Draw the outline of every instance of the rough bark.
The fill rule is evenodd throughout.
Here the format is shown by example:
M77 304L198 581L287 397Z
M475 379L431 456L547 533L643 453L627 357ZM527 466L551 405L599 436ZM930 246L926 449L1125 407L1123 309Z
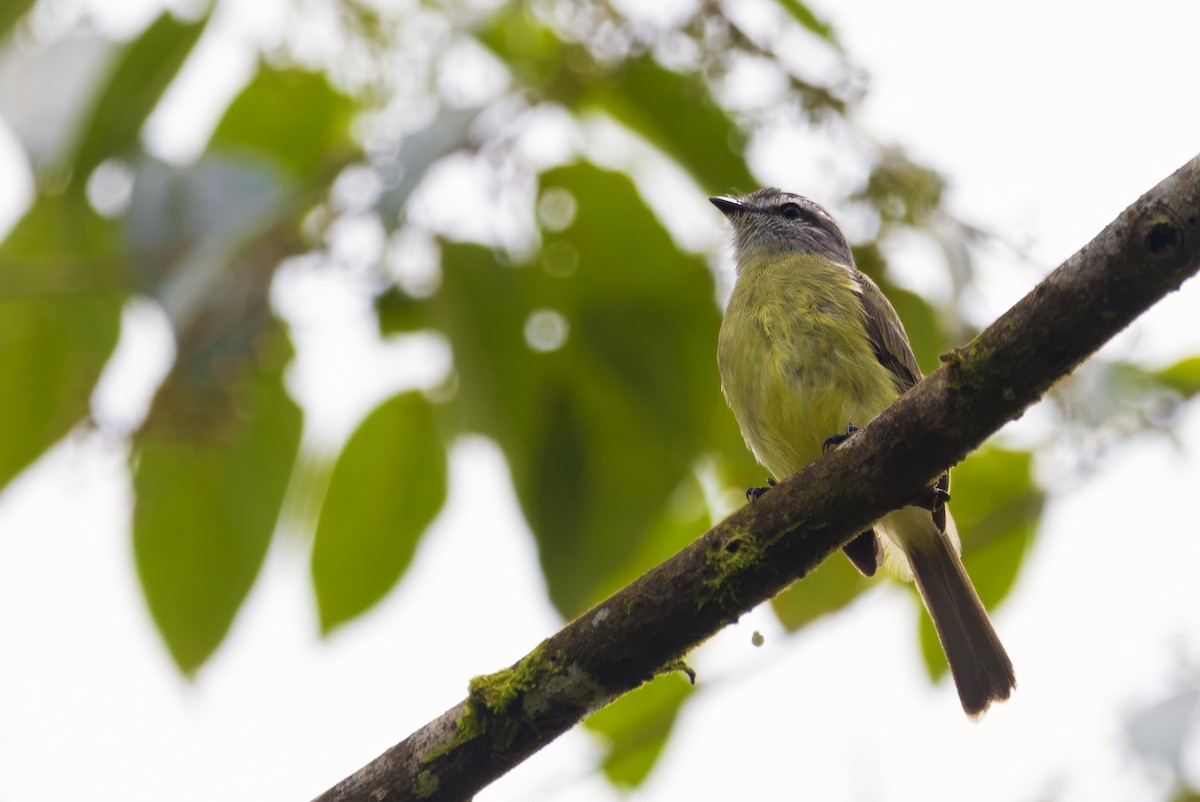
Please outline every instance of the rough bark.
M465 800L607 702L662 673L681 668L683 655L744 613L800 579L878 517L917 496L933 478L961 460L1006 422L1013 420L1106 341L1200 268L1200 160L1198 156L1145 195L970 343L944 356L942 367L912 389L848 443L726 519L688 547L563 628L511 668L472 680L467 698L322 795L320 800Z

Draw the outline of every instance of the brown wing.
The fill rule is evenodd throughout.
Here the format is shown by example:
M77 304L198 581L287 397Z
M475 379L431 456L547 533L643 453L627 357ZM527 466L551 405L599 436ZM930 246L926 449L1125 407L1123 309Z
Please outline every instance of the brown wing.
M859 272L856 276L861 290L857 294L862 306L866 331L877 360L892 373L899 393L905 392L923 377L902 324L895 310L877 285L867 276Z
M867 276L860 272L856 275L860 286L858 296L864 312L864 323L870 343L878 361L892 373L898 392L903 393L919 381L922 374L900 319L889 301L875 283ZM934 522L939 531L945 532L946 511L943 503L932 509ZM949 473L941 475L935 484L936 488L948 494L949 486ZM854 556L847 551L848 556L858 564ZM863 539L865 533L855 540Z
M862 308L864 325L873 351L878 361L891 372L898 393L903 393L920 379L921 373L898 315L877 285L865 274L854 271L860 290L856 293ZM842 548L859 572L868 577L873 576L882 561L882 550L873 529L868 529ZM944 520L940 527L944 529Z

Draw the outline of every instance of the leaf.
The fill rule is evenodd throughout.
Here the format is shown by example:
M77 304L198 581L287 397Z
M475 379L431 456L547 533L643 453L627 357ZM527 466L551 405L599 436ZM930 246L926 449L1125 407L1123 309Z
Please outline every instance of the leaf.
M985 604L992 605L999 603L1011 588L1023 549L1029 544L1036 529L1045 501L1044 493L1035 483L1033 475L1033 454L1027 451L1011 450L995 446L985 446L974 454L952 473L951 504L963 544L964 561ZM986 558L994 555L987 550L1011 540L1021 546L1010 563L1002 564Z
M568 225L543 232L543 252L528 264L503 266L485 249L448 243L443 249L442 287L429 301L430 318L450 339L459 387L453 410L462 427L494 436L508 456L517 496L536 536L552 599L565 616L576 613L623 568L662 515L665 501L678 488L708 444L718 387L714 353L718 321L711 277L700 258L680 252L626 177L579 163L543 174L541 190L576 210ZM561 345L537 352L526 339L525 328L535 312L557 316L567 332Z
M113 276L115 268L110 255L114 238L111 225L76 199L62 196L53 199L39 198L0 248L0 488L68 432L88 412L91 393L117 341L124 295Z
M312 556L312 571L323 633L362 613L387 593L408 568L420 537L444 503L446 492L446 451L434 425L428 401L414 391L395 396L375 409L356 430L336 462L318 523Z
M679 162L702 186L746 190L757 185L741 154L743 137L740 129L715 101L701 71L678 72L667 69L650 56L632 58L613 64L598 63L585 46L564 44L552 30L540 24L523 6L515 5L495 15L491 25L480 33L481 41L494 51L524 83L541 91L546 97L579 112L601 109Z
M904 150L898 147L882 148L865 185L852 195L851 199L866 201L879 212L884 223L902 224L918 228L928 226L933 215L940 208L947 180L936 171L912 160Z
M622 563L607 574L586 605L599 603L679 552L709 529L711 522L702 488L695 474L687 476L663 506L658 520L651 524Z
M721 317L715 306L712 277L701 258L680 251L626 176L581 163L544 173L541 182L542 192L569 195L578 207L573 222L564 230L544 232L542 258L532 277L541 302L557 301L577 333L557 355L569 355L576 345L600 368L598 376L613 381L650 417L651 431L673 447L696 449L706 445L714 398L720 394L714 351ZM548 263L550 253L574 253L573 268L564 276Z
M420 299L412 297L395 286L391 286L374 298L374 305L378 321L380 333L385 335L408 333L428 328L430 324L427 305Z
M702 186L745 191L758 185L740 154L743 136L731 118L715 103L703 75L698 72L682 73L668 70L648 55L623 62L620 70L595 83L581 95L580 106L596 105L661 149L692 174Z
M795 631L824 615L840 610L871 586L871 581L860 574L844 556L835 554L802 580L795 583L772 600L771 604L781 623L790 631Z
M832 27L828 22L817 17L808 5L798 0L777 0L784 10L805 28L820 37L836 45L832 32Z
M689 453L672 451L647 426L634 400L601 387L582 388L577 380L546 393L545 426L533 444L529 473L514 477L518 497L538 541L541 560L553 602L566 615L578 614L596 594L596 589L623 566L656 519L663 503L687 472Z
M573 268L565 275L546 262L528 276L536 305L559 309L570 329L565 345L542 359L546 372L544 429L532 438L530 474L513 476L519 498L536 534L553 601L567 614L576 613L627 559L661 515L662 508L706 446L717 379L714 351L719 319L713 304L711 276L698 258L680 253L625 176L581 164L547 172L542 178L543 193L569 194L577 208L573 222L563 230L544 232L544 253L571 252Z
M963 562L981 599L989 611L994 610L1011 589L1037 527L1044 503L1044 494L1033 480L1033 458L1030 452L987 446L973 454L952 473L950 508L955 518L963 544ZM931 677L935 681L947 671L945 659L929 616L922 611L919 625L922 654Z
M1194 356L1179 361L1161 370L1152 373L1161 383L1177 391L1186 398L1190 398L1200 392L1200 356Z
M263 65L256 76L235 99L216 128L209 146L210 150L268 161L277 165L292 177L301 179L315 176L322 169L352 161L359 152L350 135L350 127L355 109L354 101L332 88L324 74L292 70L279 70Z
M175 660L185 673L193 672L219 645L255 578L267 550L298 449L301 415L283 389L282 373L292 349L269 308L268 291L279 261L301 248L295 217L279 212L240 237L221 238L209 230L199 235L201 242L181 265L188 271L162 295L164 308L176 332L176 360L171 372L157 393L147 417L134 441L136 451L134 540L139 572L150 610Z
M35 0L6 0L0 7L0 39L4 38L15 24L33 7Z
M195 671L220 644L251 587L267 552L300 442L301 412L284 390L281 370L290 351L282 341L282 333L274 328L270 347L260 338L257 359L223 363L222 386L227 398L200 397L179 387L189 381L178 366L160 390L146 428L135 437L133 539L136 564L150 612L177 665L187 675Z
M528 86L542 91L559 100L573 97L579 82L570 65L592 64L590 57L582 46L569 47L549 28L539 22L528 6L521 4L504 5L492 17L489 24L479 32L479 40L503 60L516 77Z
M207 15L195 22L181 22L165 12L157 18L138 39L124 49L108 82L97 96L89 119L82 131L73 160L71 181L75 188L82 187L92 172L104 159L126 151L134 145L144 122L174 78L204 29L208 19Z
M523 270L500 265L492 252L480 246L446 243L442 247L442 284L435 296L427 301L429 318L448 337L452 347L457 388L454 409L461 429L485 433L497 440L506 453L515 474L527 469L526 448L540 417L541 364L524 339L524 324L532 308Z
M609 748L602 762L602 769L612 784L621 789L634 789L646 779L665 745L681 708L693 691L692 685L680 677L673 675L659 678L618 699L586 720L585 727L607 738Z

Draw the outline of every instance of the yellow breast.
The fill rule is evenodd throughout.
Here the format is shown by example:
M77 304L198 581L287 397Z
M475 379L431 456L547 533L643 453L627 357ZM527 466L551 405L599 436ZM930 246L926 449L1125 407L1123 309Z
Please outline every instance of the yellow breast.
M724 394L739 423L744 438L760 462L779 479L789 476L820 456L823 442L852 423L863 426L898 396L891 373L877 361L866 334L854 275L841 265L815 256L791 256L742 269L725 314L718 343L718 361Z

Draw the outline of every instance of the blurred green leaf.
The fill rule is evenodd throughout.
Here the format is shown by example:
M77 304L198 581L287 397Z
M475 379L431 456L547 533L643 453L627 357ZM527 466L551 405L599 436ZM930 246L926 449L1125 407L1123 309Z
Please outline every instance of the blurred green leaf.
M795 583L772 600L772 606L781 623L790 631L795 631L824 615L842 609L861 593L870 587L872 580L862 576L845 557L835 554L802 580Z
M409 333L430 327L427 305L423 300L410 296L393 285L373 299L381 334L385 335Z
M6 0L0 7L0 39L4 38L10 30L33 6L36 0Z
M356 430L336 462L318 523L312 554L312 570L323 632L365 611L387 593L408 567L420 538L443 504L446 492L446 454L427 401L418 393L410 392L395 396L377 407Z
M553 602L566 616L579 613L611 573L620 569L657 517L664 502L689 468L689 453L670 450L659 435L650 429L637 401L598 380L589 388L586 366L581 366L579 376L557 385L543 396L545 424L532 444L530 471L514 478L518 496L538 540L541 559Z
M1186 398L1190 398L1200 392L1200 355L1181 360L1161 370L1152 373L1161 383L1177 391Z
M519 3L496 16L490 26L480 33L480 39L503 59L519 78L551 99L579 112L598 109L612 116L674 159L704 187L747 190L757 185L742 156L742 133L729 115L717 105L701 72L677 72L664 67L648 54L611 64L600 64L583 45L562 43L552 30L542 25Z
M541 178L542 198L570 198L577 208L572 223L562 230L544 231L542 255L532 277L538 300L552 306L561 305L571 332L564 348L550 356L563 359L586 354L599 371L582 377L588 387L594 378L606 379L631 398L647 417L648 431L673 448L695 451L705 446L719 381L715 360L715 344L721 316L715 307L713 280L701 257L680 251L626 176L582 163L546 172ZM555 264L550 254L571 254L568 269Z
M682 705L694 690L687 680L675 675L659 678L618 699L586 720L584 726L608 739L609 747L602 764L605 775L618 788L631 789L640 785L649 774L666 743Z
M779 4L798 22L805 28L822 38L836 44L836 40L832 37L832 27L828 22L817 17L807 4L796 0L778 0Z
M981 599L989 611L993 611L1011 589L1039 522L1045 498L1033 477L1033 455L1029 452L986 446L973 454L952 473L950 508L955 518L963 545L963 561ZM927 615L922 611L919 624L922 654L931 677L936 680L946 672L947 666L935 630Z
M553 378L546 383L546 426L533 438L530 474L514 476L518 495L534 529L554 602L567 614L578 612L612 573L629 559L707 443L712 392L717 379L713 351L719 319L714 306L712 280L700 259L680 252L626 177L581 163L542 175L542 199L572 200L576 213L567 228L544 232L543 255L570 253L569 270L545 258L529 277L536 305L559 310L569 330L564 346L542 357Z
M8 482L87 414L91 392L118 338L121 304L119 296L108 295L88 297L0 299L0 386L6 388L0 392L0 487Z
M527 471L528 459L525 452L534 427L539 425L542 363L524 341L524 325L532 306L527 294L525 270L499 264L494 253L478 246L445 242L442 249L442 284L436 295L426 301L430 318L452 343L456 389L453 410L460 430L483 432L496 439L505 452L514 473Z
M614 568L603 580L585 606L600 602L676 554L707 531L712 525L701 485L695 475L687 475L680 486L666 501L661 511L659 519L650 525L623 563Z
M356 107L354 101L334 89L323 74L291 70L278 70L262 64L257 75L234 100L215 130L209 146L210 150L245 155L274 162L295 178L311 178L323 169L350 162L357 156L358 150L350 135L350 127Z
M72 185L80 189L96 167L105 159L124 152L134 145L144 122L174 78L204 29L208 19L207 15L194 22L181 22L165 12L157 18L140 37L125 48L108 82L96 97L90 118L83 128L72 164Z
M255 578L270 542L299 445L301 413L284 390L282 376L292 348L269 308L268 292L279 261L301 249L296 215L284 209L258 220L239 236L223 237L211 230L197 234L202 243L176 264L188 274L164 293L164 306L176 334L176 360L136 437L134 542L139 572L150 610L175 660L184 672L193 672L219 645Z
M743 136L731 118L714 101L707 83L700 72L682 73L668 70L648 55L624 62L619 70L594 83L581 97L581 107L594 104L651 142L691 173L702 186L730 190L746 191L757 185L742 156Z
M537 20L527 4L514 3L500 7L478 34L479 40L499 56L518 79L527 86L550 94L558 99L571 97L577 86L577 78L558 67L565 67L569 63L591 65L591 58L580 48L568 46L550 29ZM573 52L568 60L563 52L569 49ZM557 81L558 88L550 89Z
M0 248L0 488L87 415L91 393L117 341L124 294L114 276L116 270L111 254L115 236L112 225L99 217L75 197L39 198Z
M565 615L575 614L623 567L662 514L663 507L705 448L717 409L713 402L717 379L713 352L719 318L713 303L712 279L701 259L680 252L626 177L582 163L543 174L542 201L571 211L543 234L543 252L529 264L505 266L480 247L447 244L443 249L443 287L429 302L432 320L445 331L453 348L459 391L455 405L464 427L494 436L506 452L521 505L537 537L552 599ZM564 328L563 342L541 343L527 331L540 317Z
M150 612L179 668L190 675L220 644L251 587L267 551L299 446L302 413L283 388L283 363L290 351L277 330L259 338L257 358L226 361L212 378L225 398L215 401L178 388L189 381L176 369L160 390L147 425L135 438L133 540L137 568ZM276 341L270 346L261 340L267 335Z
M885 275L887 262L880 246L879 240L877 238L868 242L851 245L856 266L875 281L887 295L889 289L884 289Z
M850 197L857 200L865 201L878 210L883 222L918 227L928 225L934 212L940 209L946 182L944 177L934 170L911 159L900 147L889 147L881 150L865 185Z

